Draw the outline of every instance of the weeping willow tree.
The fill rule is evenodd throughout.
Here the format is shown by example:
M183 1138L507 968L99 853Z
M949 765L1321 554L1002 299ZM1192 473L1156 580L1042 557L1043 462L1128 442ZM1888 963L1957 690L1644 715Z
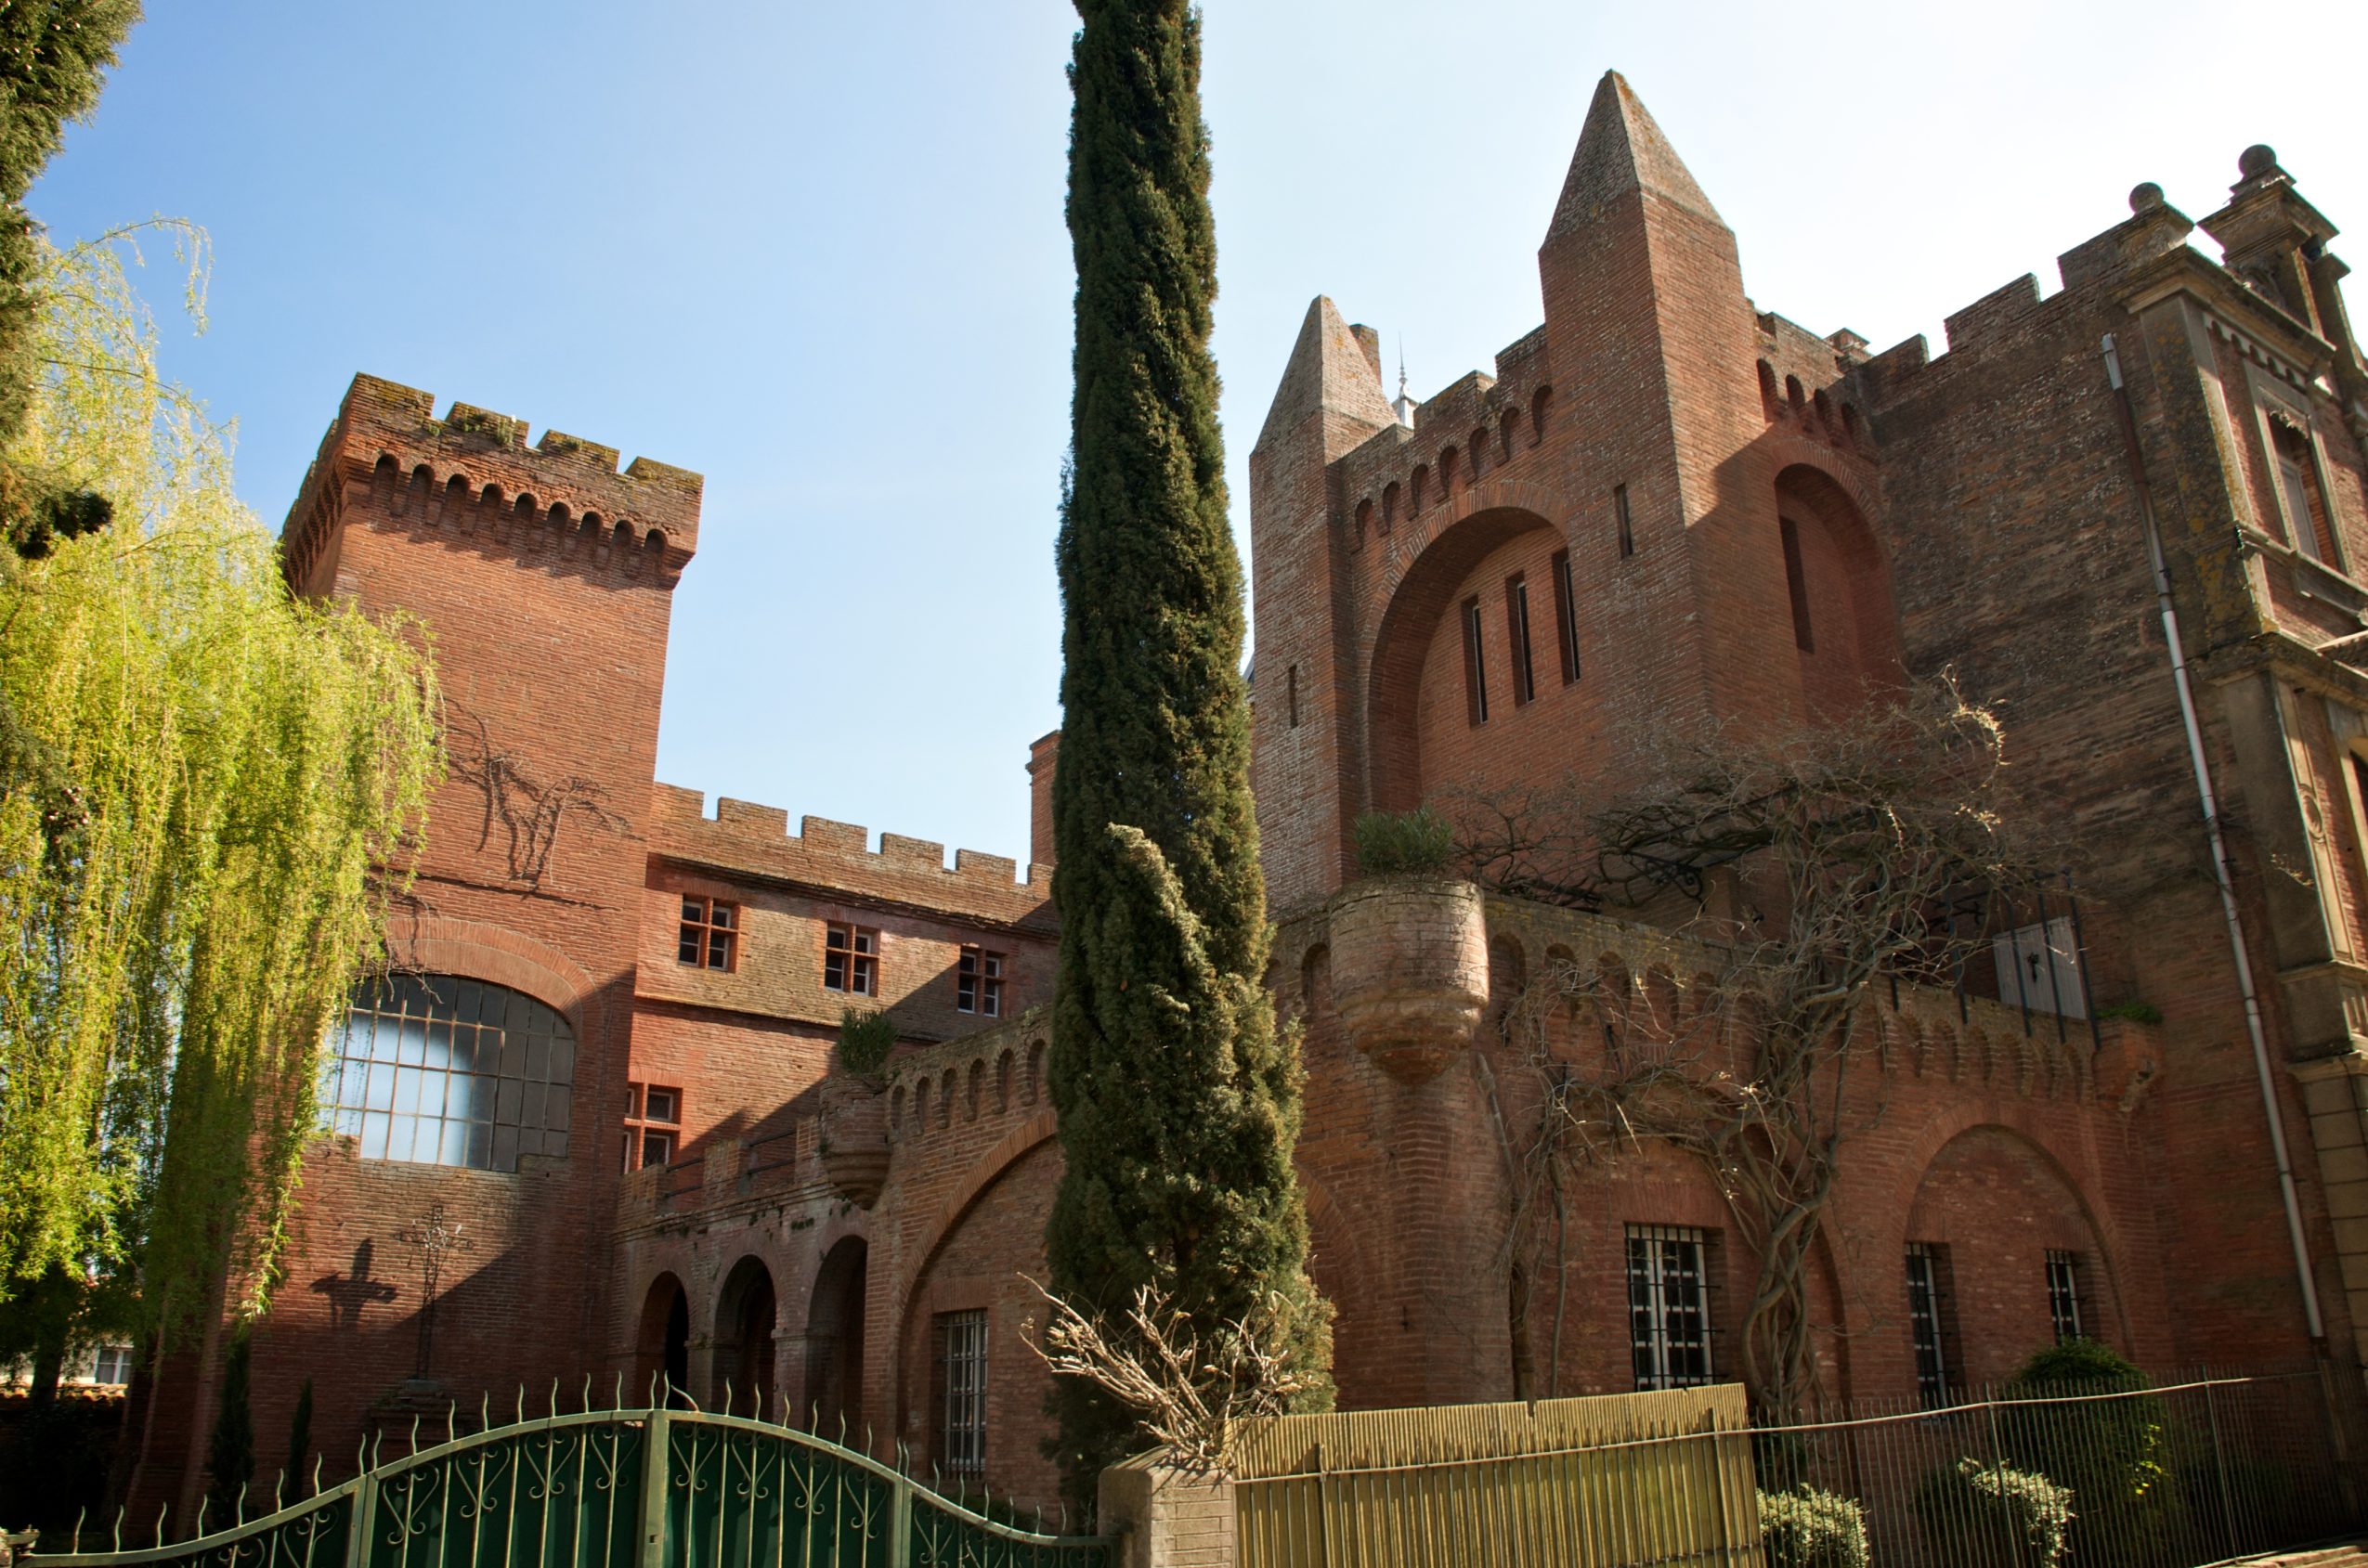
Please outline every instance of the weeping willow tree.
M315 1125L320 1050L358 972L380 954L384 902L397 888L438 768L434 674L417 629L291 598L270 538L232 492L230 434L159 372L157 325L130 281L142 231L130 229L63 252L44 245L37 284L36 370L23 424L0 459L106 498L113 522L33 560L0 550L0 1312L58 1277L123 1283L138 1328L164 1344L223 1303L253 1311L267 1289L303 1146ZM190 281L187 305L202 326L203 234L165 224Z

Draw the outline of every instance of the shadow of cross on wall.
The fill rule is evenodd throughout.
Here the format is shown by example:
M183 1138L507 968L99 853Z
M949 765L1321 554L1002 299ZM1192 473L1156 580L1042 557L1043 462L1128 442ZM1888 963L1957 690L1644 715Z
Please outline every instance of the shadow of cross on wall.
M356 1246L349 1274L330 1273L314 1281L309 1289L329 1298L332 1330L358 1329L362 1310L367 1304L392 1301L399 1292L392 1283L371 1276L374 1250L374 1241L366 1238Z

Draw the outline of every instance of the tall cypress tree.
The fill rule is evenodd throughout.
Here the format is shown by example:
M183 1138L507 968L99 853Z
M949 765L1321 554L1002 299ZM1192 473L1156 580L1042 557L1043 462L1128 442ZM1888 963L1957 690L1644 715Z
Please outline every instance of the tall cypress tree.
M1066 1167L1047 1231L1054 1291L1112 1326L1145 1283L1165 1289L1208 1336L1273 1292L1299 1310L1315 1304L1305 1271L1306 1221L1291 1160L1299 1120L1296 1038L1278 1030L1262 982L1270 941L1250 792L1242 570L1229 527L1215 366L1208 348L1216 275L1207 139L1199 107L1199 19L1186 0L1078 0L1068 217L1077 271L1073 443L1058 551L1064 605L1063 730L1053 797L1061 940L1049 1076ZM1052 1393L1066 1486L1087 1499L1099 1468L1139 1445L1133 1418L1090 1384L1060 1379ZM1321 1367L1330 1349L1321 1311L1298 1310L1298 1359Z

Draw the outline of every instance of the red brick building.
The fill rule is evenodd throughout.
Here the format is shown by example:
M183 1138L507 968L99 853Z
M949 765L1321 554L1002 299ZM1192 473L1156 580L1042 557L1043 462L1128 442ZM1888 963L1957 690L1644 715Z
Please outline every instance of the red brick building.
M1673 1039L1721 956L1673 931L1459 889L1354 880L1353 821L1477 784L1630 781L1656 729L1699 720L1816 722L1878 687L1949 667L2005 717L2018 774L2081 851L2079 941L2059 906L1968 996L1909 988L1865 1003L1867 1129L1841 1183L1810 1294L1826 1393L1902 1395L1993 1379L2075 1324L2154 1368L2298 1360L2322 1341L2356 1376L2368 1321L2368 375L2341 308L2333 232L2266 149L2249 150L2227 203L2197 226L2141 185L2128 217L2065 252L2054 293L2026 276L1948 317L1946 351L1813 334L1746 296L1736 240L1625 83L1607 75L1543 235L1542 326L1420 406L1391 407L1372 333L1315 301L1252 456L1257 776L1281 1010L1305 1020L1308 1114L1299 1156L1347 1406L1607 1391L1723 1375L1750 1263L1699 1166L1649 1147L1606 1165L1569 1206L1552 1251L1507 1247L1508 1185L1489 1095L1513 1067L1492 1017L1544 965L1591 965L1600 980L1551 1028L1567 1060ZM416 616L432 629L452 710L452 758L391 985L371 991L345 1034L285 1280L255 1346L263 1451L310 1372L328 1453L440 1399L672 1380L700 1400L809 1411L1001 1491L1048 1497L1038 1371L1020 1338L1059 1154L1042 1082L1054 928L1047 869L929 844L674 790L651 780L670 591L696 550L698 479L497 416L358 378L286 531L292 581ZM213 1395L194 1356L159 1388L141 1493L192 1497ZM902 1044L876 1083L833 1068L846 1006L886 1008ZM2248 1002L2198 803L2198 759L2217 792ZM435 1207L462 1225L423 1337L422 1246ZM2192 749L2149 545L2158 538L2195 718ZM1037 860L1047 860L1051 736L1033 752ZM2047 983L2000 991L2028 942Z

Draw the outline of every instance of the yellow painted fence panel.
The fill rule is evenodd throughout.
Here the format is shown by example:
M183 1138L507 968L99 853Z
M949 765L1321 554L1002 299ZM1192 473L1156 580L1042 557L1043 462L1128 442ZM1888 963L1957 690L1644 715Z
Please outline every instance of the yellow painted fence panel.
M1258 1422L1241 1438L1234 1465L1241 1568L1425 1568L1478 1563L1564 1568L1762 1568L1750 1434L1740 1387L1720 1387L1548 1401L1289 1417Z

